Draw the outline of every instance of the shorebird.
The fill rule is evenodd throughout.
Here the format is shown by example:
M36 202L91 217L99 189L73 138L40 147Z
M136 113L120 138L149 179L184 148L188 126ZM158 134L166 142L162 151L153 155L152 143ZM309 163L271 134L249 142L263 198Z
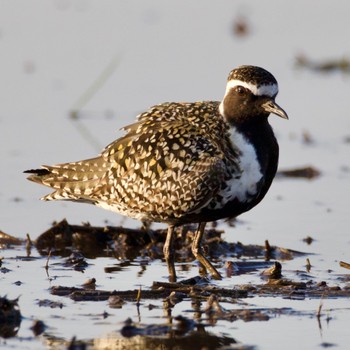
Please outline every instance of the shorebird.
M65 200L90 203L136 219L168 223L168 230L163 250L171 281L176 279L173 244L175 228L186 223L199 223L192 245L193 256L218 280L222 276L202 252L201 242L207 222L236 217L257 205L265 196L277 171L279 148L268 118L271 113L288 120L287 114L275 101L278 91L278 83L272 74L259 66L239 66L229 73L223 101L205 101L189 103L168 102L156 105L138 116L138 122L123 128L126 134L108 145L98 157L80 161L53 165L25 171L32 174L27 179L53 188L54 192L45 196L42 200Z

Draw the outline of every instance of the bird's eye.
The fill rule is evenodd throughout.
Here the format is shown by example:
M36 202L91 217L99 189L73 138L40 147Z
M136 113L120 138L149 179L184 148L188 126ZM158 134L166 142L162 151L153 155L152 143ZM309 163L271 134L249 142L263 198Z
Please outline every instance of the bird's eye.
M236 90L238 93L238 94L242 95L246 92L245 91L244 87L240 86L238 86L237 85Z

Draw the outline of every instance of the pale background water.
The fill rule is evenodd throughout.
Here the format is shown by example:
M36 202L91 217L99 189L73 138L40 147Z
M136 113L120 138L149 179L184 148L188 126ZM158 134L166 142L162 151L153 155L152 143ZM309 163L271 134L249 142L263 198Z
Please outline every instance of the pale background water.
M276 132L281 148L280 169L311 165L322 171L322 176L315 180L276 180L266 198L257 208L241 216L236 229L221 225L225 230L225 240L262 244L266 238L274 245L316 253L311 259L320 280L330 278L327 269L333 270L331 277L347 272L339 267L339 260L350 261L349 213L350 179L350 125L350 76L340 72L323 74L295 68L295 56L302 54L316 61L350 58L350 4L346 1L219 1L99 1L77 0L45 1L0 1L0 230L23 239L28 232L33 240L56 220L66 219L73 224L89 221L92 225L119 224L136 227L139 223L91 206L68 203L47 203L36 200L49 191L26 180L22 171L39 165L78 160L94 156L107 144L123 134L118 128L133 122L137 114L154 104L167 101L220 100L224 94L227 75L232 68L242 64L259 65L271 71L280 83L280 93L276 101L289 113L289 122L272 116L270 120ZM228 333L244 344L256 345L259 349L286 348L319 348L324 340L345 349L350 340L348 326L350 319L349 300L325 300L325 308L337 311L329 325L320 334L315 317L280 317L267 322L219 324L216 331ZM88 339L119 328L118 324L97 325L89 319L63 316L67 323L49 316L46 308L32 308L35 297L49 298L46 288L50 285L42 285L44 270L35 275L29 272L39 268L32 262L20 267L21 275L1 277L1 293L13 298L21 294L20 307L25 318L19 332L20 337L29 337L31 318L41 318L53 327L52 333L68 339L73 335ZM159 262L151 264L142 278L136 278L137 264L109 280L102 272L103 267L114 262L101 260L95 261L88 274L97 278L101 288L134 288L138 283L148 287L155 277L166 280L166 267ZM86 91L109 66L113 68L106 81L82 108L83 117L74 122L68 115ZM251 303L260 306L289 307L304 311L317 311L319 300L300 302L256 297ZM107 304L76 303L64 299L76 314L102 313ZM12 339L7 342L16 349L45 347L40 340L30 343ZM233 24L243 18L248 26L247 36L234 35ZM88 276L63 277L57 283L69 285L82 283ZM297 259L287 264L287 269L303 269L305 260ZM125 309L112 321L121 322L136 310ZM226 286L246 282L238 278L219 282ZM317 241L308 247L301 240L310 234ZM314 142L306 145L301 134L309 132ZM25 281L21 287L12 284L17 280ZM13 256L13 252L2 252L4 256Z

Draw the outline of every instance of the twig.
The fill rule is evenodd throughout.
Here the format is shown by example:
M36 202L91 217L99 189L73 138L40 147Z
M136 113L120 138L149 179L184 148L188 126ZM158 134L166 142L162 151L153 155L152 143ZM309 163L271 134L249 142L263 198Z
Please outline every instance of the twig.
M310 261L308 257L306 260L306 270L308 273L312 270L311 269L312 266Z
M111 61L96 79L80 97L72 107L71 118L77 120L79 111L86 105L97 92L106 82L111 76L119 64L120 60L120 55L115 55Z
M319 320L321 316L321 313L323 305L323 296L320 301L320 302L316 316Z
M48 256L46 261L45 268L45 269L48 274L49 264L49 260L51 256L51 248L48 253Z
M342 261L340 261L339 264L341 267L348 269L350 269L350 264Z
M323 300L324 296L323 294L320 300L320 303L318 308L316 316L318 324L319 330L322 337L322 328L321 317L321 313L323 305Z
M115 55L111 61L91 85L87 89L80 97L73 106L70 114L71 120L75 121L74 125L82 136L99 151L102 148L95 136L89 130L86 126L79 121L79 113L84 107L93 97L101 88L111 76L117 67L120 61L119 55Z
M29 234L27 232L26 237L27 237L26 244L26 252L28 257L30 257L31 253L32 242Z
M136 304L138 308L140 306L141 294L141 285L138 290L137 296L136 299Z

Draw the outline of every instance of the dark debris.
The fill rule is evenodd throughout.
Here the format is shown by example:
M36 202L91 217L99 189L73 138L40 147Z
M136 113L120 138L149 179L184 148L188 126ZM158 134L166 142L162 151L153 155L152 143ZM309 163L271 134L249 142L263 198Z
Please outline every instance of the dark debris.
M313 179L319 177L322 173L317 169L311 166L305 166L307 167L295 168L293 169L279 170L277 174L278 177L285 177L300 178Z
M122 307L124 302L136 302L137 300L152 299L163 299L165 307L171 307L180 302L186 298L206 301L213 296L220 298L239 299L254 296L270 296L295 299L316 298L350 297L350 289L344 288L342 289L338 286L328 286L325 282L315 283L311 281L307 282L303 282L286 279L281 277L281 268L279 263L274 265L269 274L266 273L267 282L262 284L254 285L237 285L233 288L223 288L210 284L203 284L187 285L180 282L153 282L152 288L148 289L138 290L109 291L105 290L87 290L82 288L59 286L55 286L51 288L51 294L61 296L65 296L77 301L102 301L107 300L112 304L112 300L117 300L117 306L110 305L112 307Z
M237 343L235 339L227 336L221 337L217 336L206 331L203 325L183 316L178 316L173 318L174 322L161 324L156 324L146 325L134 323L130 318L126 320L124 325L119 332L124 337L123 348L166 349L217 349L226 348L231 345ZM238 349L247 350L252 348L241 345Z
M98 227L82 225L70 225L66 220L62 220L37 238L36 246L40 254L47 255L50 251L52 255L71 256L65 264L76 264L84 269L84 258L92 258L114 256L121 260L132 260L136 258L147 256L152 259L163 259L163 246L167 231L163 229L156 230L128 229L121 227ZM271 246L267 254L266 246L252 245L244 245L239 242L235 243L225 242L221 237L224 232L213 228L206 231L206 236L203 243L204 251L214 260L223 256L235 257L239 258L242 256L265 259L286 260L304 254L299 252ZM196 227L191 225L186 225L177 231L178 239L175 240L176 262L193 262L193 257L191 250L192 241ZM105 267L112 272L120 267Z
M0 230L0 248L3 249L8 248L11 246L21 245L23 242L23 240L19 239L4 232Z
M338 71L342 73L350 73L350 59L346 58L332 59L320 61L316 61L309 58L304 55L297 55L295 62L296 67L306 69L320 73L329 73L333 72Z
M43 307L55 308L59 308L62 309L64 305L63 304L62 302L53 301L48 299L41 299L37 301L38 306Z
M34 320L32 325L30 329L31 329L34 335L37 336L41 335L45 330L47 327L43 321L39 320Z
M22 318L18 304L18 298L11 300L6 297L0 297L0 337L7 338L13 337L17 334Z

